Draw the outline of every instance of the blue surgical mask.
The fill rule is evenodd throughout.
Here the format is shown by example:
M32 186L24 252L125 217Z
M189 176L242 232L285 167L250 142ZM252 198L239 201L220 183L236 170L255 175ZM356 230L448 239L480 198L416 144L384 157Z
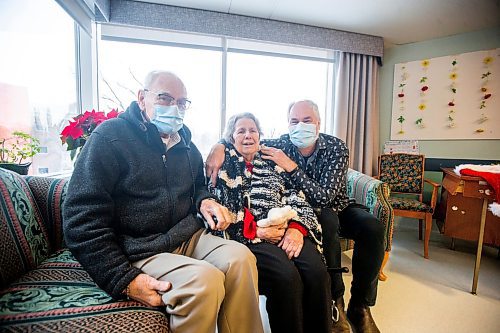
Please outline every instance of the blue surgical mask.
M317 128L315 124L308 124L301 122L297 124L289 127L290 138L292 142L296 147L301 148L305 148L310 146L314 144L317 138Z
M168 134L172 134L178 132L183 126L183 119L185 115L185 110L179 110L178 105L174 105L168 106L155 104L154 107L154 113L152 118L151 123L155 125L160 133Z

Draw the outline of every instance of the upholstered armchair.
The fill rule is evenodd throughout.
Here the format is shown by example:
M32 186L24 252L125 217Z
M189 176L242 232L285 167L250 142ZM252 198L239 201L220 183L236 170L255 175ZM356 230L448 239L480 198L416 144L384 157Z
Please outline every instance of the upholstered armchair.
M393 210L389 202L390 189L388 185L372 177L349 168L347 175L347 191L349 197L355 199L357 203L367 206L372 214L376 216L385 226L385 255L379 275L379 280L384 281L388 277L382 272L389 257L389 253L391 250L394 218L393 215ZM344 240L343 249L351 249L353 246L353 240Z
M378 179L388 184L392 194L397 194L397 197L391 196L389 199L394 211L394 215L399 216L419 219L419 239L422 240L422 221L425 221L424 248L424 257L428 260L429 243L432 224L432 215L434 211L436 203L438 189L440 185L424 178L425 155L398 153L381 155L379 159L379 174ZM433 186L433 190L430 203L423 202L424 181Z

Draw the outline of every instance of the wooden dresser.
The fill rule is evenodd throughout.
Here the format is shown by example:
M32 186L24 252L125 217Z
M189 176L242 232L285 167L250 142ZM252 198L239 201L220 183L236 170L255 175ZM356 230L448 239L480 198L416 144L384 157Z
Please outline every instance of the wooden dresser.
M443 168L444 178L442 183L443 189L441 197L441 204L445 213L444 230L444 235L454 238L478 242L483 199L487 198L490 204L495 197L495 193L492 187L480 177L462 176L457 176L451 168ZM484 244L495 246L500 246L500 217L496 217L489 211L486 212L486 221L484 233Z
M444 227L444 234L451 237L456 238L474 241L478 242L471 293L476 294L477 290L478 280L481 258L483 243L495 246L500 246L500 217L495 217L491 212L487 210L487 206L495 197L495 193L490 185L480 177L463 176L459 176L454 173L453 169L447 168L443 168L444 175L442 197L442 203L446 208L446 213Z

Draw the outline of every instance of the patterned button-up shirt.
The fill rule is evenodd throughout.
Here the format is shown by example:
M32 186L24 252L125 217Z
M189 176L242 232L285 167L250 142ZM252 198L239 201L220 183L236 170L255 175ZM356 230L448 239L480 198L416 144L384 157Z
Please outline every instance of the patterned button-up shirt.
M336 212L340 212L352 202L347 195L346 177L348 168L349 152L347 147L343 141L335 137L326 134L320 133L314 153L306 159L300 153L297 147L293 145L288 134L282 136L278 139L270 139L262 140L261 143L265 145L281 149L298 165L297 169L289 175L298 190L302 190L305 194L308 201L314 208L321 208L330 207Z

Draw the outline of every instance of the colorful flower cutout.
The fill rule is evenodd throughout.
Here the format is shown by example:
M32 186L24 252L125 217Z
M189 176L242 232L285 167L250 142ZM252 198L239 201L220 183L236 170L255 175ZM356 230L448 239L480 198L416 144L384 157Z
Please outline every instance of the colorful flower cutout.
M483 59L483 63L486 65L488 65L493 62L494 59L492 58L494 57L488 56Z

